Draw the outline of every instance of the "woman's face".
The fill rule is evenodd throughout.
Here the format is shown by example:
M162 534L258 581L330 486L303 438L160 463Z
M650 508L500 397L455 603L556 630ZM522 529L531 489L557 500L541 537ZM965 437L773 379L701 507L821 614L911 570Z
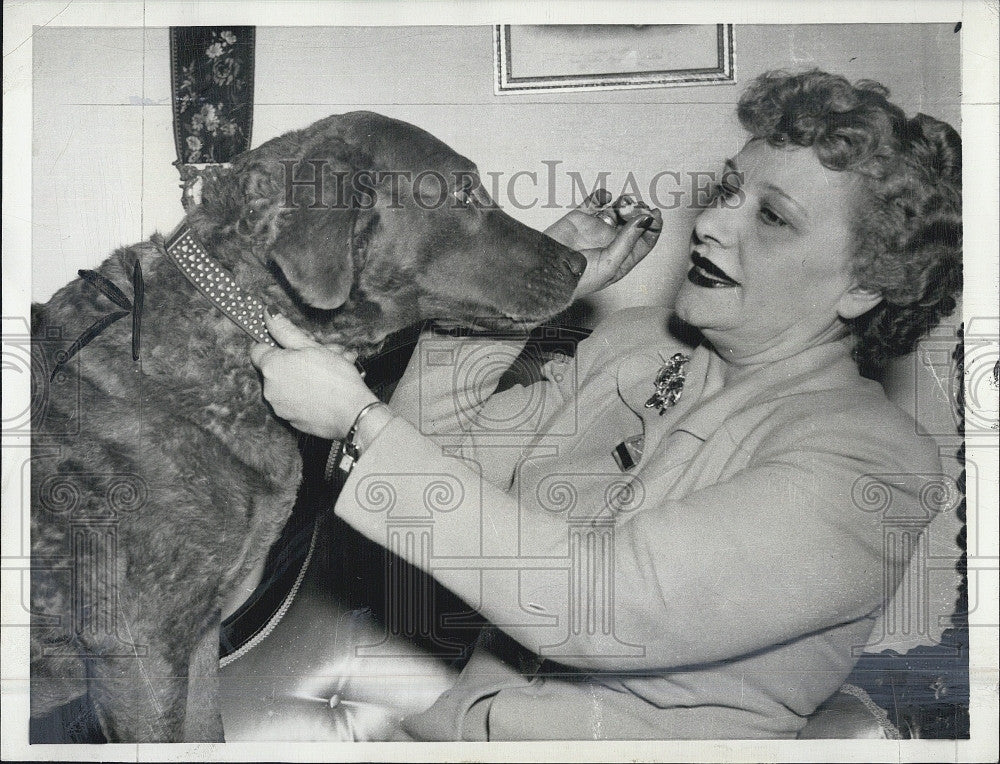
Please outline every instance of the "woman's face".
M859 178L850 172L836 172L823 167L811 148L776 148L761 140L751 140L727 166L722 177L721 196L697 218L692 236L692 267L678 295L675 310L679 317L700 329L726 360L747 364L777 360L847 333L838 318L860 315L878 302L878 296L855 289L851 269L851 222L854 200L859 188Z

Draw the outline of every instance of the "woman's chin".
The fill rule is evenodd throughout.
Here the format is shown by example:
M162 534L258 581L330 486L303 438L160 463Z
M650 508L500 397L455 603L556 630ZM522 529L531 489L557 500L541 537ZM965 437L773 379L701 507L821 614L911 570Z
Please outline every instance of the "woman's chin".
M681 287L674 304L674 314L684 322L699 329L710 329L739 323L735 305L733 304L734 290L705 289L686 283Z

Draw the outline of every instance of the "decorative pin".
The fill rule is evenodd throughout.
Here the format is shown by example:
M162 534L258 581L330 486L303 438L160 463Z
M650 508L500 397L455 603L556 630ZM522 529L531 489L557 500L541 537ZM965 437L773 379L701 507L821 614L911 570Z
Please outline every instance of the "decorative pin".
M685 366L690 360L690 356L680 353L676 353L661 366L654 381L655 392L645 403L646 408L657 408L661 416L665 413L666 409L675 405L681 397L686 376Z

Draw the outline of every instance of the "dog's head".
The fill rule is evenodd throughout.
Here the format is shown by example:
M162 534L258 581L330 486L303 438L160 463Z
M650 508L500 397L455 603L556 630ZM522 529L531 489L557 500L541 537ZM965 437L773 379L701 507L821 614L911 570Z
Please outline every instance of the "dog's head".
M586 264L585 258L504 214L483 191L475 165L426 132L410 124L366 111L328 117L305 129L288 133L238 157L229 169L209 171L190 181L199 185L200 203L189 205L188 218L195 232L215 250L238 245L264 263L274 263L307 309L301 317L318 336L359 332L370 342L414 322L431 319L491 328L527 327L544 320L566 307Z

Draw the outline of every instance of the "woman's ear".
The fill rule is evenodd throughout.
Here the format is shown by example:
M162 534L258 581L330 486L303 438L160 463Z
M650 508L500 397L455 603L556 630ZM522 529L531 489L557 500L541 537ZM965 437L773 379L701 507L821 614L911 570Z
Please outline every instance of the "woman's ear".
M837 311L839 316L844 319L854 319L866 313L880 303L883 298L881 292L857 286L853 286L843 294L837 304Z

